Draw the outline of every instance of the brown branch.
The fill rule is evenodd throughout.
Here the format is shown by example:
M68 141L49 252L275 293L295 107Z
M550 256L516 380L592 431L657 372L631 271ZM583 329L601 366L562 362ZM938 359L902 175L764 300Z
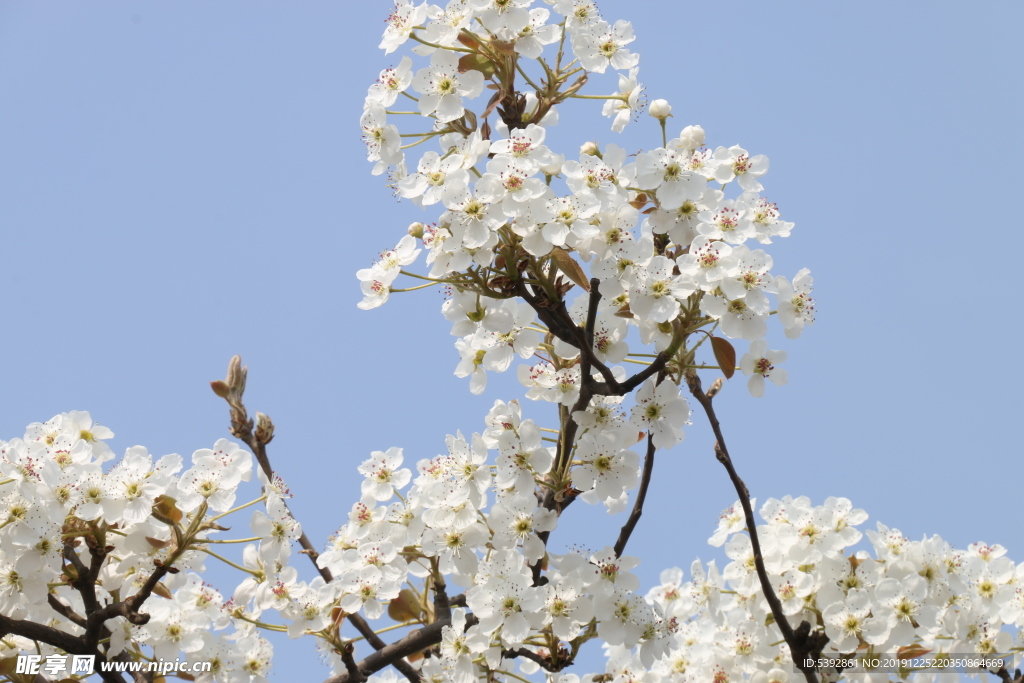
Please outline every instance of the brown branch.
M83 639L70 634L64 631L31 621L14 619L0 615L0 638L10 634L21 636L36 641L46 643L69 653L82 655L93 654L94 650L87 647Z
M398 659L433 646L441 642L444 627L449 626L451 621L436 621L424 627L410 632L404 637L380 650L369 655L358 663L358 669L362 675L368 676L384 668ZM328 678L324 683L353 683L349 673L345 673ZM478 622L474 615L467 614L466 622L468 627Z
M434 591L434 613L436 621L445 621L450 623L452 615L450 601L446 591L446 585L439 570L434 577L433 589Z
M656 449L653 443L653 436L649 434L640 487L632 510L628 519L621 529L617 540L614 546L615 557L620 557L643 512L643 506L652 476Z
M135 605L141 605L145 598L136 602L132 600L137 596L132 596L125 601L117 602L109 604L89 615L87 622L84 638L87 647L95 648L103 634L104 625L107 620L118 617L123 617L133 625L145 625L150 619L150 615L137 612Z
M572 659L556 664L552 663L549 657L544 657L526 648L519 648L515 650L502 650L502 657L510 659L521 657L528 659L536 663L543 669L549 672L557 672L561 671L574 663Z
M593 348L596 319L601 295L599 290L600 280L595 277L590 280L591 289L588 304L588 309L585 327L581 332L578 327L573 326L579 341L578 345L581 352L581 364L582 368L581 379L584 384L594 384L590 370L591 366L597 368L609 387L618 388L619 384L611 370L596 355ZM563 302L560 302L558 313L570 322L573 322Z
M98 601L96 596L94 579L90 581L91 567L86 566L82 561L71 540L67 539L64 544L64 558L75 568L76 578L69 583L81 595L84 609L87 615L99 609Z
M598 359L593 350L593 327L588 336L572 319L565 306L564 301L551 301L545 293L531 294L524 281L518 283L518 293L534 310L539 318L555 336L581 351L581 362L585 362L599 371L605 381L596 383L590 375L589 369L582 373L581 380L583 387L589 386L593 394L622 396L627 395L649 378L663 370L678 350L685 337L681 330L677 331L670 346L659 353L649 366L621 382L616 380L610 368ZM595 315L600 296L597 289L600 281L594 277L591 281L591 297L588 312L588 326Z
M347 643L341 650L341 657L346 668L349 683L364 683L367 679L366 675L362 673L358 665L355 661L353 655L354 648L352 643Z
M767 574L756 529L756 523L751 505L749 491L737 472L726 447L723 434L712 404L713 399L703 392L700 380L696 373L688 373L687 380L691 393L704 409L717 440L715 446L715 456L726 469L737 493L743 509L747 528L750 536L756 569L762 591L769 605L772 614L788 646L795 666L802 672L807 683L819 683L815 667L804 664L809 655L820 654L820 647L824 645L820 635L810 635L810 624L802 622L799 635L794 631L783 611L781 602ZM816 654L812 651L815 647L819 650Z
M1016 669L1012 676L1005 667L995 672L988 672L1000 678L1005 683L1024 683L1024 675L1020 669Z
M87 626L87 619L75 612L73 608L60 601L56 595L52 593L47 593L47 601L51 608L59 614L75 624L84 628Z
M70 654L87 655L96 655L97 662L106 661L105 656L94 648L88 647L83 638L74 636L64 631L31 621L13 619L0 614L0 638L10 634L51 645ZM116 672L101 672L101 676L110 683L124 683L124 679Z

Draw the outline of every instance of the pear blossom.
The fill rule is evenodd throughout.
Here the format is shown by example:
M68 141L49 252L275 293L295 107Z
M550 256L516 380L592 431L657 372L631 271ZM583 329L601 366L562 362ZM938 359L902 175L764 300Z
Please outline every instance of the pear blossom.
M421 95L419 99L419 110L425 116L433 114L439 122L443 123L455 120L462 116L464 111L463 98L473 98L479 95L483 86L483 76L477 71L460 72L458 66L459 57L452 52L438 50L432 54L430 67L419 70L413 79L412 85Z
M774 367L776 363L780 363L786 360L786 353L782 351L768 351L767 346L767 341L763 339L757 339L751 343L750 351L743 356L740 362L740 370L751 378L748 381L748 389L753 396L760 397L764 394L765 379L769 379L777 386L785 385L788 380L786 370Z

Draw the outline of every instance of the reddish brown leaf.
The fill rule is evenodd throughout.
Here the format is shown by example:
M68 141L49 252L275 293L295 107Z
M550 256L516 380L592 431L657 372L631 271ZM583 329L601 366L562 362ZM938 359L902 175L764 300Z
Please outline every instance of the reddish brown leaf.
M929 653L933 651L931 648L927 648L919 644L913 644L908 646L902 647L897 650L897 656L901 659L912 659Z
M390 601L388 608L388 613L389 617L398 622L410 621L419 617L421 611L421 607L419 597L415 592L407 588L400 591L399 596Z
M734 348L730 342L723 338L711 336L711 341L714 354L716 360L726 378L729 379L733 376L736 368L736 353Z
M553 260L560 270L575 283L589 293L590 291L590 284L585 273L577 262L571 256L567 251L558 247L554 247L551 252Z

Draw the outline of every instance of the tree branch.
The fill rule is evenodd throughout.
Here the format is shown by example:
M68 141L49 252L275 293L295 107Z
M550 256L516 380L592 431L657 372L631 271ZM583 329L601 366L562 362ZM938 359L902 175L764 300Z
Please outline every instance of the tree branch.
M136 603L131 601L137 596L132 596L125 601L111 603L92 613L88 617L84 639L87 647L95 648L103 632L105 621L120 616L124 618L134 625L144 625L151 619L149 614L139 613L135 607ZM145 598L136 602L140 607Z
M802 622L799 634L795 633L783 611L781 603L770 581L765 566L756 529L756 523L751 505L749 491L737 472L726 447L723 434L712 404L712 399L702 389L700 380L696 373L688 373L687 380L691 393L704 410L710 423L716 438L715 451L716 457L725 467L737 493L743 509L748 532L750 536L756 569L762 591L769 605L772 614L789 648L795 666L802 672L807 683L819 683L815 668L806 666L804 662L810 654L818 654L825 643L818 634L810 635L810 624ZM816 646L817 653L812 652Z
M450 620L434 622L422 628L414 630L401 639L376 652L369 655L358 663L358 668L362 675L368 676L386 667L395 660L436 645L441 642L444 627L450 626ZM354 683L348 672L327 679L324 683ZM475 625L478 621L475 615L467 614L466 619L467 626Z
M450 623L452 616L450 602L446 590L446 584L440 571L435 573L433 586L434 594L434 612L436 621L445 621Z
M528 659L536 663L543 669L549 672L558 672L573 664L573 660L567 660L556 665L551 662L550 658L546 658L524 647L513 650L502 650L502 657L510 659L521 657Z
M68 605L64 604L54 593L47 593L47 603L59 614L75 624L84 628L87 626L87 620L76 612Z
M363 683L367 680L365 675L361 672L358 665L355 661L353 655L354 648L352 643L348 643L341 649L341 657L346 668L349 683Z
M97 662L105 661L105 657L95 649L87 646L84 639L70 634L64 631L30 621L14 619L0 615L0 638L10 634L21 636L28 639L49 644L70 654L87 655L96 655ZM124 679L116 672L101 672L102 678L110 683L124 683Z
M95 584L89 580L90 574L90 568L83 563L73 544L71 539L67 539L64 544L64 557L74 568L77 577L69 583L82 597L84 609L87 615L99 609L98 603L95 592Z
M996 672L989 672L1001 679L1005 683L1024 683L1024 676L1020 669L1016 669L1012 677L1006 668L1002 668Z
M622 527L614 548L616 557L620 557L643 512L643 507L652 475L656 449L653 443L653 437L649 434L647 440L648 441L640 486L633 508L628 519Z

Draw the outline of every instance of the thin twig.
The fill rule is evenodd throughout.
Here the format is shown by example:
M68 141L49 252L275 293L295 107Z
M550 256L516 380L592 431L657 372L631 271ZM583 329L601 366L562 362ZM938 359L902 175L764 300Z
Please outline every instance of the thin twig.
M769 605L772 614L788 646L795 665L803 674L808 683L819 683L815 668L804 663L818 642L824 645L819 635L810 636L810 625L805 622L801 624L802 638L796 634L783 611L782 605L767 573L756 528L756 523L751 505L749 491L737 472L726 447L723 434L712 404L713 399L703 392L699 377L694 373L688 373L687 380L691 393L704 409L716 437L715 452L716 457L725 467L737 493L744 512L747 529L750 536L756 569L762 591Z
M273 426L269 419L262 415L260 427L254 431L254 422L249 416L242 400L247 376L247 368L242 368L240 357L236 356L230 361L227 381L222 383L228 395L219 394L226 399L230 407L231 433L242 441L251 449L268 481L273 482L275 477L267 452L266 445L273 437ZM387 643L380 638L360 614L347 614L347 619L375 650L380 651L387 647ZM320 555L304 531L299 539L299 543L325 582L330 583L334 578L328 568L319 566L317 559ZM419 673L405 659L396 659L392 664L412 683L419 683L420 679Z
M59 614L75 624L84 628L87 624L87 620L76 612L70 606L65 604L53 593L48 593L47 598L48 604Z
M653 442L653 436L649 434L647 438L647 447L640 486L633 508L628 519L622 527L618 538L614 546L614 551L617 558L621 556L631 535L643 513L643 506L652 476L656 449Z

